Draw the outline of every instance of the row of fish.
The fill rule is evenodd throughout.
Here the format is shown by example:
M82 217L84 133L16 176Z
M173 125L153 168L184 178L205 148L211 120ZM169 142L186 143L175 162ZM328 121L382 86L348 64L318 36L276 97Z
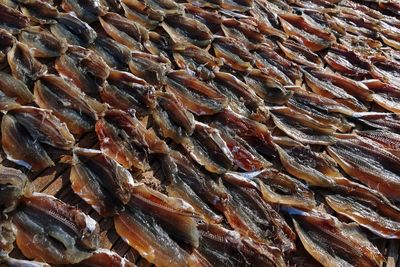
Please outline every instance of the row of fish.
M400 80L400 6L394 1L306 0L191 0L184 3L167 0L123 0L83 1L3 0L0 4L0 83L1 145L6 158L27 172L38 173L61 162L70 164L70 185L73 191L102 217L112 217L117 234L150 263L160 266L281 266L296 264L302 249L324 266L380 266L385 259L369 238L375 236L387 239L400 239L400 209L396 204L400 198L400 122L399 118ZM0 171L0 265L41 266L48 264L75 264L79 266L135 266L112 251L100 248L99 226L90 216L52 196L34 192L28 178L18 169L2 167ZM99 149L81 148L77 144L88 132L96 132ZM26 258L37 262L15 259L8 255L15 244ZM155 161L161 166L162 178L148 174Z

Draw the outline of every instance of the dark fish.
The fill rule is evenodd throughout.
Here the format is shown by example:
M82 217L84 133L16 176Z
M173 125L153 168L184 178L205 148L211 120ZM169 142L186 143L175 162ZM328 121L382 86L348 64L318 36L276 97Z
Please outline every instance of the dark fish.
M167 87L166 85L167 92L173 93L182 104L190 111L197 115L209 115L214 114L222 110L228 103L227 97L215 89L205 83L200 81L183 70L172 71L167 74Z
M153 31L149 31L149 39L148 41L144 43L144 45L147 51L154 55L167 57L168 58L167 54L168 53L166 52L171 50L171 45L172 41L168 38L165 36Z
M400 114L396 113L391 113L371 112L358 112L353 114L350 119L368 128L386 130L398 133L400 133Z
M155 85L160 85L165 83L165 78L167 73L170 69L171 65L170 61L166 58L162 56L154 55L143 52L133 51L131 60L129 62L129 68L132 73L137 76L143 79L149 83Z
M368 88L374 92L372 96L375 103L389 111L396 113L400 113L400 87L397 85L388 84L376 79L371 80L364 80L363 82Z
M388 199L378 192L344 178L337 180L337 186L334 190L335 194L328 194L325 199L329 206L338 213L343 215L358 223L360 225L368 229L375 234L388 239L394 239L399 237L400 233L400 209L391 203Z
M277 146L277 148L281 162L284 167L289 173L298 178L305 181L310 185L322 187L331 187L335 185L335 177L340 177L341 175L336 166L336 162L324 153L319 153L312 151L309 147L297 146L286 149Z
M211 223L218 223L222 221L222 217L214 212L195 192L185 181L185 168L181 168L187 161L183 156L183 155L176 151L172 151L168 154L162 158L162 170L164 175L168 181L168 184L166 188L168 195L174 197L178 197L189 203L194 209L197 214L201 216L204 221ZM190 165L186 166L190 168Z
M384 130L365 130L363 131L356 131L356 134L363 137L367 138L370 141L379 146L380 146L391 153L399 157L400 157L400 134L394 133L390 131Z
M287 40L283 42L278 42L278 44L280 48L287 58L299 64L313 68L322 68L324 64L323 63L321 59L318 55L302 44L291 40Z
M239 265L242 266L256 266L281 267L286 265L278 249L269 247L250 238L241 235L236 231L225 228L219 224L205 224L207 223L199 225L200 237L200 246L191 253L196 259L196 266L213 267L211 266L232 267Z
M195 123L193 114L189 112L175 96L175 95L168 93L158 93L157 98L158 108L152 111L152 117L154 121L156 126L161 134L165 138L172 138L175 142L180 143L183 137L190 135L193 133L195 127Z
M126 17L138 23L147 29L152 30L156 28L160 24L164 17L164 13L160 10L156 10L146 5L145 1L131 0L123 0L121 4L124 11Z
M203 49L191 44L177 44L174 48L173 56L175 61L179 68L184 69L193 73L197 77L203 80L212 80L215 76L214 71L216 71L223 65L223 61L213 56Z
M75 148L73 151L73 157L70 178L72 190L78 195L103 217L112 216L123 210L122 204L127 204L131 197L131 188L134 184L134 180L128 170L114 160L108 157L100 151L91 149Z
M164 21L161 25L168 34L172 40L176 44L185 43L187 42L200 47L205 47L212 43L213 37L212 32L208 29L206 25L195 19L182 15L171 16L165 17Z
M396 61L383 56L376 56L371 59L372 64L370 73L374 78L379 79L384 82L388 83L394 86L396 86L400 84L400 63Z
M139 24L116 13L108 12L103 16L99 18L101 24L106 33L116 41L124 45L133 50L144 50L143 43L147 41L149 37L147 29Z
M151 129L146 129L136 117L120 110L110 110L105 113L105 117L97 121L96 126L96 130L99 140L101 149L105 154L114 159L126 168L131 168L143 171L149 168L148 157L149 154L166 154L169 152L169 148L163 140L159 139Z
M262 98L266 102L276 104L282 104L286 103L293 93L285 89L282 85L282 82L284 82L283 84L293 84L290 80L278 82L280 81L274 78L278 78L272 73L267 70L261 70L255 69L250 71L247 75L244 76L244 81L245 79L247 85L255 91L258 96Z
M21 10L23 14L30 18L31 22L36 22L40 24L53 24L57 23L57 18L59 17L59 13L56 7L52 3L45 0L16 0L20 5Z
M199 21L207 26L213 33L217 32L220 28L222 22L222 18L221 14L220 14L214 10L210 10L199 7L204 3L200 3L201 1L197 0L195 1L187 1L190 3L187 3L183 4L185 9L185 16L193 18ZM204 4L206 4L212 5L210 2L215 1L215 3L221 3L221 1L220 0L212 0L207 3L205 1Z
M305 249L318 261L325 266L380 266L384 260L384 258L379 251L366 237L357 226L340 222L337 218L326 213L317 211L308 212L296 211L292 212L293 221L297 233Z
M50 26L50 31L59 39L70 44L79 46L83 46L85 47L93 43L97 36L97 34L94 29L89 26L86 22L82 21L75 16L71 13L60 13L59 17L56 24Z
M133 267L137 266L135 264L120 256L116 253L112 251L105 249L100 248L93 252L93 254L88 258L72 266L89 267L107 267L111 266L116 267Z
M331 46L328 52L324 57L325 61L335 70L345 75L354 77L359 78L365 77L369 72L370 66L370 62L351 50L345 46L337 44Z
M2 3L0 3L0 28L10 32L10 33L14 34L18 33L21 29L29 26L29 18L27 17L16 9L10 7Z
M219 130L202 123L196 121L194 130L191 136L182 139L180 143L188 153L199 165L204 166L207 171L214 173L223 173L232 168L233 164L233 156L230 150L225 142L221 136Z
M319 24L309 18L289 13L280 14L280 20L282 27L286 33L296 39L297 39L312 51L315 52L330 47L336 40L335 36L331 32L328 28L323 27Z
M180 247L156 221L154 217L146 214L140 209L134 208L135 209L127 208L125 211L114 217L114 223L116 231L125 241L130 246L140 253L139 254L149 262L161 267L178 266L191 266L194 262L193 256L192 256Z
M216 57L223 59L224 63L233 69L239 71L246 71L252 68L255 63L255 60L252 54L251 54L243 43L233 38L218 36L214 36L214 40L212 44Z
M304 113L301 113L295 110L288 107L278 107L270 109L272 119L277 127L287 135L292 138L304 144L310 144L329 145L335 141L334 133L335 135L336 130L334 126L326 123L318 118Z
M224 18L222 22L221 28L225 35L225 36L237 39L244 43L248 49L252 49L258 45L265 43L266 41L265 35L258 29L257 24L253 24L249 23L250 21L243 19L244 20L239 20L232 18Z
M350 137L339 141L327 148L327 151L347 174L365 184L369 187L375 189L383 194L390 199L394 199L396 200L400 198L400 158L377 146L371 143L366 142L356 137Z
M171 16L182 15L183 13L183 7L178 3L172 0L145 0L145 5L153 10L157 12L159 12L164 16L162 17Z
M3 118L1 127L2 131L2 141L3 149L6 154L8 159L33 171L41 170L47 167L54 165L54 163L47 153L43 145L44 144L51 146L55 148L67 150L71 149L75 142L74 138L70 133L66 125L59 120L48 110L41 109L33 107L23 107L9 111Z
M4 29L0 29L0 69L2 69L8 66L7 58L7 54L9 50L13 47L16 41L16 38L9 32Z
M249 10L253 7L254 1L255 0L223 0L221 4L221 7L224 9L232 11L245 12Z
M16 230L10 218L8 218L2 214L0 220L0 266L4 262L2 261L7 262L8 255L6 254L11 253L14 248L15 236L15 232ZM25 266L20 266L23 267Z
M107 11L108 9L107 7L103 5L102 1L98 0L83 1L75 0L63 0L60 6L66 12L74 12L77 16L79 18L84 21L88 23L93 23L91 22L97 21L99 16L103 16Z
M67 44L63 41L59 40L46 30L40 27L34 26L23 29L19 35L19 41L30 47L31 50L34 57L44 58L53 57L57 57L66 52L67 48Z
M129 48L108 37L102 37L98 36L93 44L92 48L97 54L101 56L104 61L106 62L109 67L119 69L125 69L131 59L131 52Z
M18 79L15 78L11 75L4 72L0 72L0 90L7 96L13 98L15 98L16 101L21 104L25 104L32 103L34 99L33 95L28 88L23 82Z
M13 222L17 228L16 235L16 242L18 247L27 258L32 259L40 259L51 264L64 264L77 263L91 256L91 251L96 249L99 245L99 227L96 221L76 208L65 203L49 195L38 193L34 193L31 197L25 200L20 206L17 213L13 217Z
M61 120L66 123L69 129L75 134L80 135L92 129L93 129L95 121L97 120L98 116L104 112L106 107L105 105L90 97L81 92L78 88L70 84L60 77L53 75L46 75L35 83L34 93L36 102L40 107L50 109Z
M379 2L378 3L380 8L386 11L388 11L396 15L400 15L400 5L397 1L391 0L387 0L389 1Z
M113 107L127 111L132 109L138 112L139 117L149 114L156 105L156 101L155 88L144 81L128 72L112 70L107 80L107 82L100 91L101 99Z
M31 188L28 177L24 173L17 169L0 166L0 211L2 215L10 212L16 209L22 198L31 196ZM1 239L0 237L0 244L4 242ZM0 252L2 250L0 245Z
M71 80L75 85L85 93L91 95L96 95L99 93L100 87L108 77L110 72L110 68L101 57L91 50L78 46L69 46L67 51L68 52L55 60L55 67L59 74L64 77Z
M35 58L31 49L26 45L20 42L16 42L10 51L8 52L7 57L9 65L10 66L12 75L26 84L30 84L39 78L47 72L47 67L41 63Z
M15 267L50 267L50 265L46 263L37 261L33 261L17 259L4 255L0 255L0 265Z

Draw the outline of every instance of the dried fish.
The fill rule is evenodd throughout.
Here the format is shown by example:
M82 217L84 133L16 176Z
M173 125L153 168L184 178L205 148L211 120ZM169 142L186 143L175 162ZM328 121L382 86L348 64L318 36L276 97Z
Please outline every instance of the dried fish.
M85 47L93 43L97 36L97 33L85 22L79 19L74 15L70 13L60 13L59 17L56 24L50 26L50 30L52 34L62 41L74 45L81 46Z
M217 5L223 2L219 0L213 0L212 0L208 2L209 3L205 2L200 3L202 0L191 1L189 0L188 3L183 4L185 9L185 16L195 19L199 21L206 26L214 33L221 29L220 28L222 21L222 16L217 11L205 9L199 6L203 5L212 5L212 3L214 1Z
M200 47L204 47L208 46L211 42L213 38L213 34L207 27L199 21L195 19L182 15L175 16L171 16L165 17L164 21L161 25L166 32L167 32L174 43L178 44L188 42Z
M253 5L254 1L255 0L223 0L221 4L221 7L224 9L234 11L245 12L251 9Z
M226 96L205 83L198 80L183 70L172 71L167 74L167 87L166 85L167 92L173 93L182 104L190 111L197 115L212 115L222 110L227 104L228 100Z
M20 41L31 48L33 56L42 58L53 57L57 57L66 52L67 48L67 44L64 42L59 40L46 30L42 28L37 26L27 28L23 29L19 35L19 41Z
M317 54L313 52L308 48L300 43L295 42L290 40L286 40L285 42L278 42L278 44L280 48L287 58L294 61L299 64L313 68L321 68L323 67L323 63L321 59Z
M143 26L116 13L108 12L103 16L99 18L101 24L106 33L116 41L126 46L131 49L136 50L144 50L143 43L149 39L148 31Z
M17 169L0 166L0 190L1 194L0 201L0 213L4 214L8 213L16 209L21 200L21 198L30 196L32 188L31 188L28 177L24 173ZM3 243L0 237L0 244ZM2 249L0 245L0 252Z
M54 164L47 153L43 145L44 144L51 146L55 148L67 150L71 149L75 142L74 138L70 133L65 124L61 122L48 110L31 107L22 107L9 111L3 118L1 127L2 131L2 145L8 159L33 171L41 170Z
M327 151L335 160L347 174L374 189L382 193L390 199L399 199L400 195L400 170L399 168L400 158L371 143L368 143L358 138L347 138L336 142L335 144L328 147Z
M131 57L131 53L130 49L108 37L98 36L93 44L92 49L96 51L97 54L101 56L104 61L106 62L109 67L119 69L124 69L130 61Z
M106 83L101 90L100 93L102 100L115 108L118 108L127 111L132 109L138 112L139 117L147 115L155 108L156 104L155 88L144 81L128 72L115 71L111 71Z
M110 266L117 267L135 267L135 264L120 256L116 253L112 251L105 249L97 249L89 258L84 260L77 264L71 266L92 267L106 267Z
M31 21L36 22L40 24L53 24L57 23L57 18L59 17L59 13L56 7L54 7L52 3L45 0L16 0L20 5L21 10L23 14L30 18Z
M149 83L155 85L160 85L165 83L165 77L170 68L171 63L168 59L162 56L148 54L143 52L135 51L131 53L132 57L129 63L129 68L132 73L137 76L143 79Z
M109 76L110 70L109 66L104 61L101 57L91 50L78 46L69 46L67 51L68 52L55 60L55 67L59 74L64 77L71 80L75 85L85 93L92 95L97 95L100 89L99 88Z
M294 225L297 233L306 250L318 261L325 266L378 266L382 263L384 259L378 249L372 245L366 237L357 226L340 222L338 219L326 213L315 211L309 212L293 211L292 214Z
M167 93L158 93L157 96L158 108L152 111L152 117L154 121L156 126L161 134L165 138L172 138L175 142L180 143L183 137L192 134L194 130L195 125L194 118L193 114L186 110L186 109L178 99L173 94Z
M50 267L50 265L46 263L37 261L33 261L17 259L9 257L10 256L2 255L0 253L0 264L5 266L20 267Z
M105 117L97 121L96 126L96 130L100 143L101 150L107 155L114 159L126 168L131 168L143 171L149 168L148 155L154 153L161 154L165 154L169 152L169 149L164 141L159 139L152 130L146 129L134 115L131 115L120 110L110 110L105 113Z
M16 237L16 242L18 247L27 258L32 259L40 259L52 264L64 264L77 263L91 256L91 250L95 250L99 245L99 227L96 221L76 208L69 205L49 195L38 193L34 193L31 197L25 200L20 206L17 213L13 217L13 222L17 228Z
M9 50L13 47L16 41L16 39L12 34L7 31L3 29L0 29L0 69L2 69L8 66L7 58L7 54Z
M368 88L374 92L373 96L372 96L375 103L389 111L396 113L400 112L400 89L397 85L395 86L381 81L376 79L370 80L364 80L363 82Z
M4 72L0 72L0 89L6 96L10 97L15 98L16 101L21 104L25 104L32 103L34 99L34 98L33 94L29 91L28 87L23 82L18 79L15 78L11 75Z
M227 18L222 20L222 24L221 27L225 35L225 36L237 39L242 42L250 49L258 45L266 42L265 36L263 35L257 27L259 25L252 25L249 20L243 19L244 20L239 20L232 18Z
M34 56L32 52L28 46L20 42L16 42L12 48L7 55L8 62L11 69L12 75L26 84L29 84L34 81L47 72L47 67L38 61Z
M14 225L9 217L8 218L2 214L0 218L0 264L2 264L2 261L7 261L8 253L9 253L14 249L15 235L16 230Z
M400 157L400 134L398 134L385 130L365 130L363 131L356 131L357 135L364 137L368 139L375 144L382 147L386 150L399 157Z
M79 18L84 21L88 23L91 23L97 20L99 16L103 16L107 11L107 7L103 5L102 1L98 0L83 1L71 0L63 0L60 6L66 12L74 12L77 16Z
M29 26L29 18L28 18L23 14L17 10L2 3L0 3L0 28L10 32L10 33L14 34L18 33L21 29L26 27Z
M132 20L140 24L144 27L151 30L155 28L160 24L164 17L163 11L153 9L149 6L146 5L145 1L131 0L123 0L121 4L127 18Z
M370 73L374 78L379 79L394 86L397 86L400 82L400 63L394 60L381 56L376 56L371 59L372 64Z
M103 113L106 107L105 105L88 96L83 93L76 87L70 84L60 77L53 75L45 75L35 83L34 94L36 103L43 108L51 109L58 118L67 124L68 128L75 134L80 135L92 129L93 129L95 121L99 115Z
M246 71L251 68L255 64L255 60L252 54L251 54L243 43L233 38L227 37L218 36L214 36L214 40L212 44L213 46L214 52L216 56L223 59L224 63L233 69L239 71Z
M194 45L190 44L179 44L174 47L174 51L173 56L175 61L179 68L187 70L191 72L197 77L204 80L212 80L215 76L214 71L217 71L223 64L222 60L214 57L206 51Z
M358 112L353 114L349 119L359 123L367 127L367 128L387 130L393 132L400 133L400 114L396 113L390 113L370 112Z
M341 176L336 166L336 162L331 158L325 154L312 151L309 147L298 146L286 149L277 146L277 150L282 164L287 171L294 176L305 181L310 185L322 187L332 187L335 183L335 177L339 177Z
M134 186L134 181L130 173L118 163L98 150L78 148L73 149L73 158L71 172L70 176L71 186L75 193L78 195L102 216L112 216L123 210L123 204L127 204L131 197L131 187Z

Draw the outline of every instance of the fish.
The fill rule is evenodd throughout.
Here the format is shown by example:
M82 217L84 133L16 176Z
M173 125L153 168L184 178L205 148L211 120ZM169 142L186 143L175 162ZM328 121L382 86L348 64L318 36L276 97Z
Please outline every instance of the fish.
M390 199L398 199L400 195L400 188L398 184L400 183L399 170L399 164L400 158L381 148L371 143L368 143L359 138L351 136L338 141L326 149L328 153L340 166L348 175L371 188L380 192Z
M329 188L335 185L335 178L341 176L335 161L324 153L319 153L312 151L309 147L297 146L285 149L278 146L276 146L282 164L286 171L297 178L305 181L309 185Z
M212 46L216 57L220 58L225 62L223 63L227 65L233 69L239 71L246 71L250 69L255 65L255 61L254 57L246 47L244 43L233 38L220 36L214 36Z
M25 199L12 219L13 224L16 226L16 244L27 259L39 259L51 264L68 264L77 263L91 256L93 250L99 248L99 226L97 222L77 208L71 206L52 196L40 193L35 193L30 197Z
M359 55L345 46L340 44L336 44L331 46L328 52L324 57L325 61L335 70L345 75L360 78L364 77L368 75L371 67L369 61L363 58Z
M104 112L106 108L104 104L84 94L80 89L58 76L54 75L45 75L35 83L34 90L35 101L40 107L52 110L55 116L57 116L61 121L65 122L72 133L80 135L93 129L95 122L98 118L98 116Z
M396 133L400 133L399 114L397 113L373 112L357 112L352 114L352 116L348 118L353 121L362 125L368 129L378 129L391 131Z
M155 133L150 129L146 129L145 127L135 116L120 110L108 110L105 114L105 116L97 121L95 129L100 143L100 147L103 152L104 153L115 160L124 167L130 169L135 169L143 171L150 168L148 160L149 154L166 154L170 151L164 140L159 139Z
M374 92L373 96L373 101L385 109L394 113L399 113L400 111L399 101L400 95L400 88L397 86L383 82L377 79L373 79L369 80L362 81L368 88Z
M150 113L152 109L154 109L156 105L156 91L155 87L149 84L140 78L137 77L129 72L125 72L113 70L112 69L105 85L101 88L100 95L102 100L106 103L113 107L127 111L132 109L136 111L138 116L141 117Z
M7 255L0 255L0 264L1 264L5 266L22 267L50 267L50 265L46 263L37 261L34 261L24 260L12 258Z
M96 32L90 25L76 17L73 13L60 13L57 19L57 23L50 26L50 30L52 34L56 37L62 42L66 42L72 45L81 46L85 47L93 43L97 36Z
M260 98L269 103L276 104L282 104L286 103L293 93L287 90L283 86L283 84L293 84L290 80L285 81L278 79L274 79L277 77L271 73L267 70L261 70L255 69L248 72L244 79L247 85L253 89Z
M354 132L359 136L365 138L370 142L372 142L376 145L381 146L382 148L399 157L400 155L400 151L399 153L400 148L398 144L398 140L400 140L400 135L386 130L368 130L358 131L358 130Z
M170 138L179 144L184 136L190 136L193 132L195 127L195 123L193 114L187 110L174 94L163 92L159 92L161 93L157 93L157 108L152 111L152 119L159 134L165 138Z
M185 14L185 16L195 19L199 21L208 27L211 31L213 33L217 32L220 28L222 21L222 15L214 10L208 10L201 7L203 5L213 5L212 2L216 3L216 6L222 2L219 0L213 0L206 2L196 0L196 1L189 0L188 3L183 3Z
M75 193L78 195L103 217L112 216L124 210L123 204L127 204L131 197L131 188L135 183L132 176L128 170L111 158L107 157L103 152L94 149L74 148L73 152L73 156L70 176L71 186Z
M123 0L121 5L127 18L132 20L138 23L147 29L152 30L159 26L165 15L163 11L159 10L153 9L149 6L146 6L145 2L134 0Z
M106 33L112 38L116 41L126 46L130 49L135 50L144 50L143 43L149 39L148 30L139 24L116 13L112 12L107 12L106 14L99 18L101 25Z
M63 123L48 110L31 107L20 107L7 112L3 117L1 124L2 137L1 138L3 149L6 154L8 159L33 171L38 171L54 165L54 162L46 151L44 145L67 151L71 149L75 144L75 140L65 124Z
M170 71L171 67L171 63L168 59L161 55L154 55L138 51L134 51L130 53L132 56L129 62L129 68L132 73L138 77L143 79L150 84L155 85L160 85L165 84L166 75Z
M324 212L314 210L310 212L293 211L292 215L294 226L301 242L309 253L320 263L325 266L336 266L339 264L343 266L349 266L353 265L360 266L378 266L383 263L384 258L377 248L371 243L361 231L358 226L341 222L335 217Z
M103 59L110 68L123 69L127 66L131 58L131 52L129 48L108 37L102 36L98 36L95 40L91 48Z
M222 110L228 104L228 98L217 90L192 76L182 69L177 71L172 71L168 73L166 83L166 91L174 94L184 107L193 113L199 116L204 115L212 115Z
M15 99L15 101L22 105L32 103L34 100L34 96L25 83L11 75L5 72L1 71L0 72L0 89L4 94L5 95L11 98Z
M245 12L251 9L253 5L254 1L255 0L224 0L223 2L222 0L221 6L222 8L227 10L234 11Z
M26 84L29 85L47 72L47 67L35 58L31 49L26 45L22 43L17 41L10 50L7 55L7 59L11 70L12 75Z
M91 22L97 21L99 16L103 16L107 11L108 10L107 6L103 5L102 1L98 0L93 0L84 2L72 0L63 0L60 5L62 9L66 12L74 12L78 18L88 23L93 23Z
M1 166L0 167L0 190L1 194L0 201L0 210L2 214L6 214L16 209L21 201L24 197L29 197L32 193L32 187L27 176L24 173L17 169ZM0 243L4 243L2 240ZM1 245L0 248L1 251Z
M5 30L11 33L12 34L16 34L22 29L29 26L30 21L29 18L19 11L2 3L0 3L0 14L1 14L0 18L0 23L1 27L0 28Z
M302 44L291 40L287 40L283 42L278 42L279 47L285 55L286 57L295 62L302 65L313 68L321 68L323 67L323 63L321 59L318 55Z
M325 197L327 204L338 213L345 216L379 236L389 239L398 238L400 231L400 209L394 205L384 196L378 192L362 185L344 178L339 179L341 180L337 180L337 186L333 189L334 193L328 193Z
M100 56L91 50L78 46L69 46L67 52L55 60L55 67L57 71L62 77L70 80L80 89L85 93L96 96L99 92L100 88L108 77L110 73L110 68Z
M20 41L31 48L33 56L37 58L43 58L56 57L60 56L66 52L67 48L67 44L64 42L59 40L48 31L36 26L32 26L24 29L20 32L19 37L19 41Z
M42 25L51 24L55 24L59 15L58 9L50 3L46 1L40 0L16 0L20 4L20 8L23 14L27 16L32 22L36 22Z
M258 44L266 43L266 39L264 34L256 27L259 25L252 25L249 20L240 20L232 18L224 18L222 22L221 28L225 35L225 36L237 39L244 43L248 49L255 48Z
M384 82L388 83L394 86L398 85L400 81L400 63L397 62L386 57L381 56L377 56L370 59L372 64L370 73L374 78L379 79Z
M110 250L100 248L93 252L93 253L90 257L72 266L93 267L103 266L104 267L110 266L119 267L135 267L136 265L125 258L120 256L116 253Z
M195 76L203 80L210 80L216 77L215 76L214 72L218 70L223 64L222 60L215 57L206 51L194 45L190 44L177 44L173 49L173 57L175 62L179 68L189 70L187 71L193 72Z
M212 32L208 29L206 25L195 19L182 15L178 15L174 16L169 16L165 17L161 25L163 29L167 32L173 43L190 43L197 46L201 47L205 47L211 44L213 37Z

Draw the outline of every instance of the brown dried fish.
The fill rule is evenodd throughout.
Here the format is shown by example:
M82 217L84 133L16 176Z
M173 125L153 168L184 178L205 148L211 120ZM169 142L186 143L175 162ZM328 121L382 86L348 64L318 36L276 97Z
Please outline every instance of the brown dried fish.
M92 129L97 118L101 114L105 111L106 107L105 105L88 96L83 93L76 87L70 84L60 77L53 75L45 75L35 83L34 94L36 103L43 108L51 109L58 118L67 124L69 129L75 134L80 135Z
M160 24L164 17L163 11L159 10L152 9L151 7L146 5L145 1L131 0L123 0L121 4L124 11L126 17L140 24L146 28L152 30L156 28Z
M23 104L33 103L34 98L33 94L29 91L28 87L23 82L18 79L15 78L11 75L4 72L0 72L0 90L7 96L15 99L18 103Z
M40 259L52 264L64 264L77 263L91 256L91 251L96 249L99 245L99 227L96 221L76 208L69 205L49 195L39 193L35 193L30 197L25 199L12 219L17 229L16 234L16 242L18 247L27 258L32 259Z
M105 154L114 159L126 168L133 168L143 171L149 168L148 155L153 153L162 154L166 154L169 152L169 148L164 141L159 139L152 130L146 129L134 115L131 115L120 110L110 110L105 113L105 117L97 121L96 126L96 130L99 140L101 149Z
M54 164L47 153L43 145L44 144L60 149L67 150L71 149L75 142L74 138L70 133L66 125L57 119L50 111L33 107L22 107L9 111L3 118L1 127L2 131L2 141L3 149L6 154L8 159L33 171L41 170Z
M31 21L36 22L40 24L53 24L57 23L57 18L59 17L59 13L56 7L52 3L45 0L16 0L20 5L21 10L23 14L30 18Z
M242 42L237 40L233 38L219 36L215 36L212 44L216 57L223 59L224 63L230 67L235 70L242 71L246 71L251 68L255 64L255 60L253 56Z
M383 56L378 56L371 58L371 60L372 64L370 73L374 78L379 79L384 82L388 83L394 86L396 86L400 84L400 63L396 61Z
M139 117L150 114L151 110L155 108L156 104L155 88L144 81L128 72L124 72L115 70L112 70L107 80L107 82L103 87L100 92L101 97L103 101L111 105L112 107L121 109L127 111L132 109L138 112Z
M362 131L356 131L356 134L360 136L364 137L368 139L375 144L384 148L384 149L397 156L400 157L400 134L397 134L390 131L384 130L364 130Z
M190 111L197 115L212 115L222 110L227 104L228 98L224 95L205 83L198 80L183 70L173 71L168 73L166 91L174 94L181 103Z
M308 48L300 43L292 41L293 40L287 40L283 42L278 42L278 44L280 48L287 58L288 58L299 64L313 68L322 68L324 64L319 56Z
M244 20L239 20L232 18L224 18L222 22L221 28L225 35L225 36L237 39L244 43L248 49L252 49L258 45L266 42L265 35L261 33L256 24L253 25L251 20L242 19Z
M86 22L82 21L75 16L71 13L60 13L56 24L50 26L50 30L52 34L62 41L74 45L81 46L85 47L93 43L97 36L96 31L89 26Z
M102 57L102 59L106 62L109 67L119 69L125 69L127 65L131 59L131 52L129 48L108 37L98 36L93 44L92 49L96 51L96 53Z
M57 57L66 52L67 48L67 44L64 42L59 40L46 30L37 26L34 26L23 29L19 35L19 41L30 47L31 50L34 57L44 58L51 57Z
M123 210L123 204L127 204L131 197L131 188L135 183L130 173L121 165L98 150L91 149L75 148L73 151L73 158L70 177L71 186L75 193L78 195L103 217L112 216Z
M29 26L29 18L27 17L17 10L2 3L0 3L0 28L1 28L13 34L14 34L18 33L21 29L26 27Z
M193 1L189 0L188 3L183 4L185 9L185 16L190 17L199 21L208 27L213 33L217 32L220 28L222 22L222 18L221 14L220 14L214 10L205 9L200 6L205 5L212 5L211 1L212 2L215 2L217 6L223 1L219 0L212 0L207 2L200 0Z
M55 60L55 67L60 75L71 80L74 84L84 92L90 95L97 95L100 89L100 87L108 77L110 72L110 68L101 57L91 50L78 46L69 46L67 51L68 52Z
M133 267L137 266L135 264L120 256L116 253L110 250L100 248L93 252L93 254L88 258L72 266L89 267L107 267L111 266L114 267Z
M63 0L60 6L66 12L74 12L77 16L79 18L84 21L88 23L91 23L97 20L99 16L103 16L107 11L108 9L107 7L103 5L102 1L98 0L83 1L75 0Z
M372 96L375 103L389 111L396 113L400 112L400 88L396 85L388 84L376 79L372 79L370 80L364 80L363 82L368 88L374 92L373 96Z
M0 29L0 69L2 69L8 66L7 58L7 54L9 50L13 47L16 41L16 38L9 32L4 29Z
M50 267L50 265L46 263L37 261L33 261L17 259L9 257L10 256L2 255L0 253L0 265L16 267Z
M9 216L8 218L2 214L0 217L0 265L2 265L2 261L6 261L7 255L9 253L14 249L15 235L16 229L11 220Z
M356 122L357 122L369 128L386 130L394 132L400 133L400 114L396 113L390 113L370 112L359 112L354 114L349 118Z
M254 1L255 0L223 0L221 4L221 7L224 9L232 11L245 12L251 9L253 5Z
M108 35L118 42L124 45L133 50L144 50L143 43L147 41L149 37L147 29L139 24L116 13L111 12L107 12L105 15L99 18L101 25Z
M36 80L41 76L47 72L47 67L38 61L34 56L31 49L26 45L20 42L16 42L12 48L7 55L8 62L11 69L12 75L16 78L29 85L32 82Z
M171 65L170 61L166 58L162 56L154 55L143 52L138 51L134 51L131 53L132 57L129 63L129 68L132 73L137 76L143 79L149 83L155 85L160 85L165 83L165 77L167 73L170 69Z

